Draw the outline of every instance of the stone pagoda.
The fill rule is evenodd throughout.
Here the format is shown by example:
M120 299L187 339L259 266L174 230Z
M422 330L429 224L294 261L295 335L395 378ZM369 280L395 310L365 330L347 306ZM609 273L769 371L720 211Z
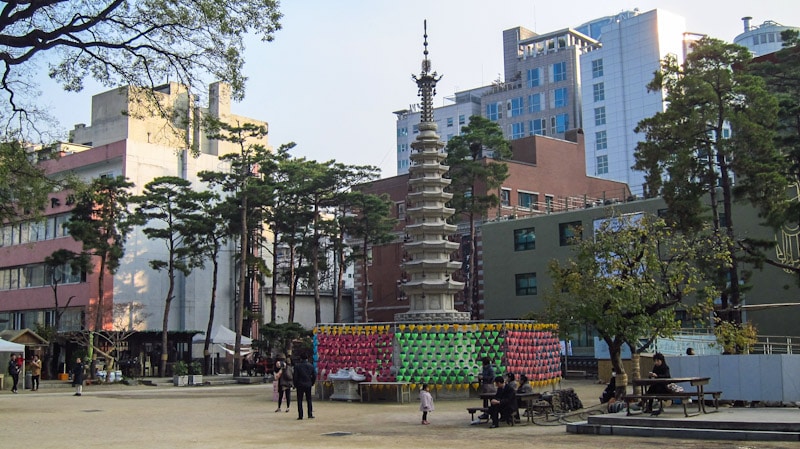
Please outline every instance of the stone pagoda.
M460 269L460 262L452 261L451 256L459 247L459 243L450 241L448 237L456 232L457 227L445 221L454 214L454 209L444 206L453 195L443 190L451 181L443 177L450 167L442 164L447 154L442 149L446 146L440 139L433 115L433 100L436 84L442 77L431 71L431 62L428 58L427 26L425 21L424 48L421 75L412 77L416 82L421 100L421 119L416 140L411 145L409 176L409 191L406 203L407 224L405 228L406 238L404 249L406 255L402 267L408 279L402 286L410 302L409 312L394 315L397 322L417 321L437 322L470 321L470 312L460 312L454 309L454 295L463 289L464 284L453 280L451 274Z

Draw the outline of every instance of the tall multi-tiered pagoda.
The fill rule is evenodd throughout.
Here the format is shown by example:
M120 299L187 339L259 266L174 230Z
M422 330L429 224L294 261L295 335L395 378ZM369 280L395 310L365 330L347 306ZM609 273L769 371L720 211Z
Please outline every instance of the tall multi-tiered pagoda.
M406 257L402 267L408 277L402 288L410 300L410 308L408 312L395 315L395 321L469 321L470 313L456 311L454 307L454 295L463 289L463 283L454 281L451 275L460 269L460 262L451 261L451 255L458 249L459 244L448 239L457 229L456 225L448 224L446 220L454 214L454 209L446 207L445 203L453 196L443 190L451 181L443 177L450 167L442 164L447 154L442 150L445 146L437 132L438 128L433 117L433 100L436 84L442 77L431 71L431 62L428 58L427 26L425 22L424 47L421 75L411 75L418 87L418 94L421 99L421 120L416 141L411 144L412 152L410 156L409 185L406 213L409 221L405 229L407 241L404 247Z

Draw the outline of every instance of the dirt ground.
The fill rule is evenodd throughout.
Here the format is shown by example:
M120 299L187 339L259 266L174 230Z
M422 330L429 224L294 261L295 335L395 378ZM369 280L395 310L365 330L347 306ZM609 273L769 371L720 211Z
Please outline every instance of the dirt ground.
M15 395L5 392L0 393L0 422L4 435L0 440L0 448L33 448L40 449L69 447L115 449L136 448L349 448L421 448L440 447L466 449L483 449L497 447L566 449L585 448L626 448L667 441L671 447L744 449L795 448L798 443L707 441L567 434L564 425L546 426L527 424L490 429L485 425L470 425L466 407L478 405L478 400L439 400L429 418L431 425L422 427L417 403L354 403L316 400L314 404L315 419L298 421L294 401L290 413L275 413L271 384L254 384L205 387L87 387L83 396L75 398L71 389L28 391ZM562 387L574 387L586 406L597 404L602 386L589 381L565 382Z

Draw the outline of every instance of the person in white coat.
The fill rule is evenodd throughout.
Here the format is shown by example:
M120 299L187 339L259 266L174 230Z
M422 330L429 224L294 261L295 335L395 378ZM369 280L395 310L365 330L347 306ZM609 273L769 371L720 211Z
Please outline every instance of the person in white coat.
M434 406L433 399L430 393L428 384L422 384L420 392L420 411L422 411L422 418L421 425L428 425L427 417L428 413L434 410Z

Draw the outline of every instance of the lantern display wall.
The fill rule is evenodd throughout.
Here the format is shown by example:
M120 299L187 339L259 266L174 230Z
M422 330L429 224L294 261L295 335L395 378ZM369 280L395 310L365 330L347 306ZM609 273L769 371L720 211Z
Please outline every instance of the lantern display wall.
M481 370L483 357L489 357L497 368L497 375L512 371L515 375L526 374L534 387L544 387L559 381L561 377L560 348L556 325L517 321L496 323L391 323L371 325L345 324L319 325L314 331L314 362L320 380L325 381L329 375L341 369L353 369L366 376L366 381L381 382L408 382L414 384L428 383L457 389L468 388L471 384L477 389L477 377Z

